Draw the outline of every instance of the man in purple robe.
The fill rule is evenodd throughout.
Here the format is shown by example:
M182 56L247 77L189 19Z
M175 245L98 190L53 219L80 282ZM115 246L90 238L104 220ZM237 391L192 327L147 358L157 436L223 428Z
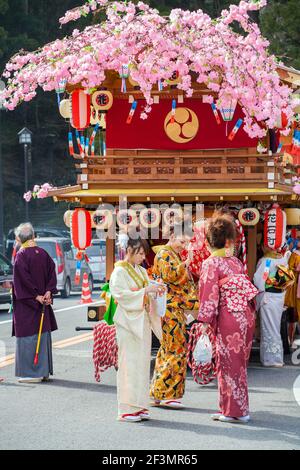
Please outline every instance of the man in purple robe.
M17 254L14 266L13 293L13 336L16 336L16 375L21 383L37 383L48 379L53 372L51 332L57 329L57 323L52 308L52 296L57 293L57 284L55 264L46 251L36 246L34 238L34 230L31 224L27 223L19 226L15 232L17 241L21 244L21 248ZM34 365L37 344L43 306L45 306L45 312L38 359L38 364Z

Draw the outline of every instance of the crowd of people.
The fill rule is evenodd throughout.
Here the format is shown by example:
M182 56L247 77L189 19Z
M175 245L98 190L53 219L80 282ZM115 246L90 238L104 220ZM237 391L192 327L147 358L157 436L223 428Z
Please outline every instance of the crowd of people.
M247 372L258 312L260 319L261 363L267 367L283 367L284 359L280 327L284 305L288 308L290 324L290 341L293 341L300 312L300 290L298 286L300 267L300 243L293 244L294 251L288 255L278 251L265 251L264 256L259 260L252 284L245 271L243 263L235 256L236 238L236 227L233 217L227 214L216 214L206 225L206 247L211 255L202 264L198 286L189 269L192 255L183 260L180 253L189 246L189 238L176 232L176 227L171 228L169 240L165 244L155 248L155 257L151 278L143 266L148 250L147 242L140 238L128 238L126 254L123 260L116 263L109 285L111 294L117 305L113 320L115 326L118 350L117 392L118 408L118 419L122 421L137 422L150 419L150 406L178 409L184 408L183 401L187 370L187 316L190 312L202 324L204 331L213 331L215 339L217 376L219 395L219 411L212 414L212 419L223 422L248 423L250 419ZM53 295L57 293L54 262L46 252L35 244L33 227L29 224L22 224L16 231L16 236L21 246L14 263L13 309L13 333L16 337L16 375L20 382L40 382L49 378L53 373L51 334L57 327L52 307ZM149 382L150 374L152 330L160 342L152 378ZM158 298L166 295L166 307L163 315L158 310Z

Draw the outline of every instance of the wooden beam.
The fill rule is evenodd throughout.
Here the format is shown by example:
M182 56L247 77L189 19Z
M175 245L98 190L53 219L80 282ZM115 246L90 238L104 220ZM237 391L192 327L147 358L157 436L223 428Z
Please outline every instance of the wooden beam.
M256 269L257 257L257 226L252 226L254 227L248 227L248 237L247 250L248 266L248 270L250 279L253 279L254 274Z
M107 238L106 241L106 280L109 281L111 275L114 269L115 259L115 241L116 240Z

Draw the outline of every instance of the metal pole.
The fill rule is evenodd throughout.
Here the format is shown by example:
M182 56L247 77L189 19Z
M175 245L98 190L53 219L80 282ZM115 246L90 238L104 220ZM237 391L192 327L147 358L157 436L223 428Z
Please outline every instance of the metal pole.
M4 254L4 213L3 194L3 183L2 162L2 112L0 108L0 252Z
M28 150L28 145L26 144L24 144L24 165L25 183L25 193L29 192L28 191L28 160L27 156ZM29 202L28 204L25 200L25 210L26 222L29 222Z

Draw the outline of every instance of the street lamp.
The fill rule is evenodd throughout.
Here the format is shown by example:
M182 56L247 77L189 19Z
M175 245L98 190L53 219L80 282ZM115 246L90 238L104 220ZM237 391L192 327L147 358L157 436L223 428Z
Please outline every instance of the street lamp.
M30 144L31 146L32 140L32 132L25 127L18 133L19 139L19 144L24 146L24 164L25 186L25 193L27 193L29 189L28 186L28 148ZM26 202L25 208L26 220L28 223L29 219L29 204Z

